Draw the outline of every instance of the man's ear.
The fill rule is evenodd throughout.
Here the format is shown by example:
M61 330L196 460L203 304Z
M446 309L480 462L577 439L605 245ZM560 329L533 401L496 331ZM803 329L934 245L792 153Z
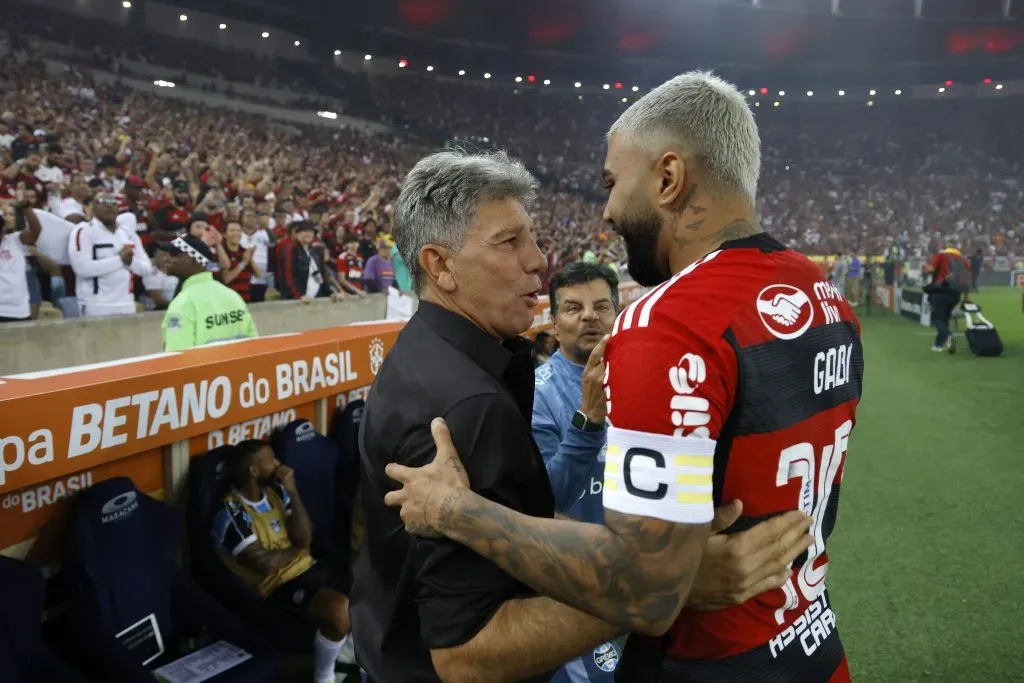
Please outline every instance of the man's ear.
M690 191L688 184L692 185L692 179L687 172L686 163L681 155L674 151L668 151L661 155L655 163L655 170L658 180L657 203L667 209L682 209L681 201Z
M456 283L449 249L438 245L428 244L421 248L419 255L419 265L428 278L436 283L441 290L449 294L455 291Z

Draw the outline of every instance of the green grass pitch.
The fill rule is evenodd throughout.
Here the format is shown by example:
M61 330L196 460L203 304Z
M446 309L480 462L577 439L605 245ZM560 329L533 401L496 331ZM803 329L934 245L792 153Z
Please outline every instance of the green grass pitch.
M930 352L934 332L897 315L868 314L860 307L866 368L864 392L844 474L838 524L829 543L831 596L855 681L871 683L954 683L1024 681L1024 621L1024 519L1015 498L1024 494L1024 317L1019 290L1004 288L984 291L973 298L999 331L1007 351L1002 358L976 358L961 337L957 355Z

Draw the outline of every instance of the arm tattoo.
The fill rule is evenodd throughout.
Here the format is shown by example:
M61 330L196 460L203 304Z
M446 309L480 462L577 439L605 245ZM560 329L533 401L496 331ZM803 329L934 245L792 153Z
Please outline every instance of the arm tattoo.
M438 529L448 537L467 546L535 590L624 629L659 635L670 627L684 604L702 554L709 526L675 524L655 519L606 511L606 525L532 517L511 510L466 489L459 489L445 497L438 520Z

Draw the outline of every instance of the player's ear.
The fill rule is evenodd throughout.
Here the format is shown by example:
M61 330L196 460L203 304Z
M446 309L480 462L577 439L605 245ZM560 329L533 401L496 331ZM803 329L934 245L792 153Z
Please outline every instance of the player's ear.
M657 203L667 209L682 208L681 203L683 198L687 193L687 184L693 181L688 176L686 164L682 156L677 152L671 150L662 154L656 161L655 171L658 181L658 192Z
M445 247L439 245L427 244L421 248L419 255L420 266L429 279L434 282L443 291L450 294L457 288L455 276L452 267L452 260L450 251Z

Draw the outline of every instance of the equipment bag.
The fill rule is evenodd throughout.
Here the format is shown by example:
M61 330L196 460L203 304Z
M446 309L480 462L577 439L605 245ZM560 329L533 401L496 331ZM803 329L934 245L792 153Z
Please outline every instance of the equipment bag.
M993 324L984 317L979 306L971 302L964 302L961 307L963 312L966 326L965 336L972 352L978 356L998 356L1002 354L1004 346Z

